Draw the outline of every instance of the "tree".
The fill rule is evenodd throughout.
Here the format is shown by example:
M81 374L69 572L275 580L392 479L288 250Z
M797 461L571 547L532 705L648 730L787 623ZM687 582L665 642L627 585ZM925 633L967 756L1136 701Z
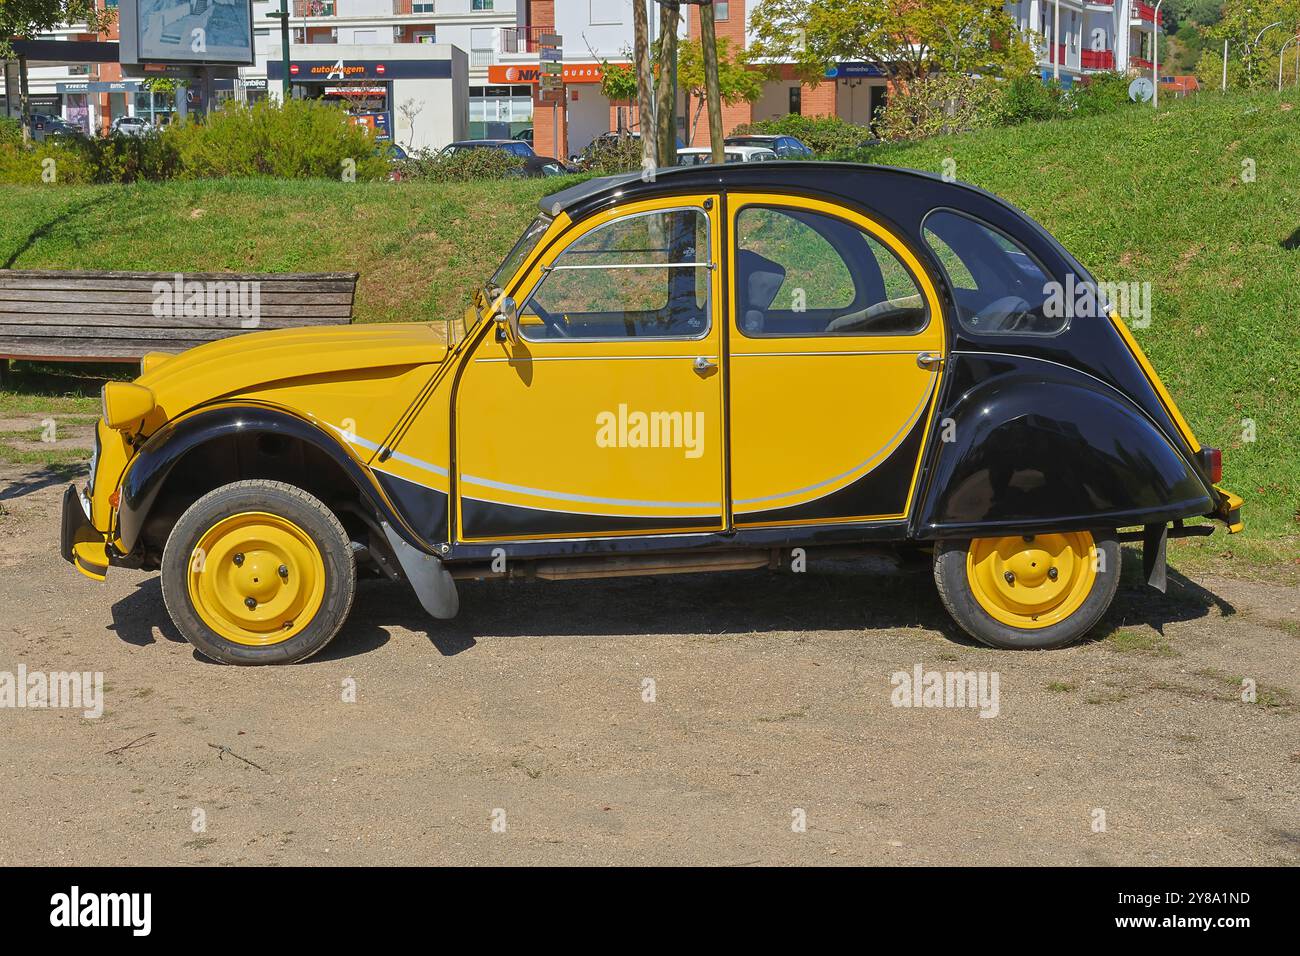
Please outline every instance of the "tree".
M676 165L676 70L679 26L681 14L678 0L659 0L660 6L658 63L669 65L660 70L655 94L656 112L656 138L658 150L658 165L665 167Z
M862 61L878 65L891 78L904 81L921 78L937 70L997 76L1018 76L1031 72L1037 59L1033 49L998 0L760 0L750 13L751 57L774 62L792 61L803 80L814 84L825 78L826 70L841 61Z
M653 113L652 69L650 63L647 0L633 0L634 16L634 40L633 57L634 71L633 84L636 90L638 109L638 123L642 129L641 144L641 164L643 171L652 171L656 164L656 145L649 133L650 119Z
M1202 81L1213 81L1213 86L1218 87L1219 76L1208 77L1215 67L1222 68L1222 45L1225 40L1229 42L1229 84L1235 88L1266 88L1276 84L1279 55L1282 45L1300 33L1300 0L1229 0L1223 5L1221 21L1204 32L1209 39L1197 69ZM1264 30L1280 20L1282 25ZM1291 44L1287 52L1288 57L1296 44Z
M719 90L722 102L730 105L740 102L754 102L761 96L765 80L762 73L748 66L743 57L733 54L730 40L724 37L717 40ZM706 104L706 77L702 41L696 40L682 45L679 50L678 83L687 96L688 112L692 97L698 101L686 137L688 143L693 143L698 127L701 114Z
M0 59L12 53L12 39L32 39L43 33L48 33L61 24L86 23L92 32L100 33L116 19L116 9L96 9L95 0L0 0Z

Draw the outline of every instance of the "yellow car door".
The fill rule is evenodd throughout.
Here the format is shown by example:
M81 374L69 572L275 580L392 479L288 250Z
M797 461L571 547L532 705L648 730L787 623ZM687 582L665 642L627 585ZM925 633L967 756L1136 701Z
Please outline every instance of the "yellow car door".
M936 289L911 251L881 224L844 207L805 198L735 193L728 195L731 316L729 331L730 503L737 528L899 519L907 514L939 384L944 346L944 326Z
M457 540L480 541L711 531L724 527L723 377L721 354L719 202L716 196L677 196L620 206L583 219L546 250L516 291L520 319L516 335L499 328L485 335L468 358L454 398L454 464Z

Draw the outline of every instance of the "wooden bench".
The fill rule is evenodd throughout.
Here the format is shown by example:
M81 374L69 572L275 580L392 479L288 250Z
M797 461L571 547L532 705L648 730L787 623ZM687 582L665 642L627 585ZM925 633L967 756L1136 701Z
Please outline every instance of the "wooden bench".
M72 362L136 362L149 351L179 351L218 339L264 329L350 324L357 279L357 273L294 274L158 273L25 270L0 270L0 372L8 359Z

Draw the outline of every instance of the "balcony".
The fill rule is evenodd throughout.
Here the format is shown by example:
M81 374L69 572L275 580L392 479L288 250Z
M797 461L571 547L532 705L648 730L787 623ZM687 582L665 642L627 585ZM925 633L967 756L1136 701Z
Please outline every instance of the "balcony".
M393 16L406 16L422 14L435 14L435 3L431 0L393 0Z
M1047 64L1059 64L1063 66L1067 65L1067 47L1064 43L1057 45L1048 45L1046 52Z
M294 0L292 16L296 18L331 17L336 15L336 7L335 0Z
M1135 56L1131 56L1129 59L1129 66L1142 69L1152 69L1153 65L1151 60Z
M525 26L523 27L501 27L501 52L508 55L529 54L536 54L539 50L541 36L554 30L535 26Z
M1148 21L1154 24L1155 18L1155 7L1139 1L1134 3L1131 15L1134 20Z
M1113 51L1104 50L1100 51L1088 50L1082 50L1080 56L1081 61L1080 65L1083 69L1102 70L1114 70L1114 55Z

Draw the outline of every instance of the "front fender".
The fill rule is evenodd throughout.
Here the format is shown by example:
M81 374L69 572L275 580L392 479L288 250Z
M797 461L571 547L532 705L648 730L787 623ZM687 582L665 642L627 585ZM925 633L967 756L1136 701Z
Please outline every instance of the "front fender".
M949 404L941 416L932 453L933 459L915 533L922 538L981 536L999 532L1137 526L1210 513L1216 508L1213 491L1169 439L1135 404L1114 388L1090 376L1057 364L1010 356L998 361L961 355L953 361Z
M370 470L355 458L346 446L317 424L272 406L228 403L204 408L170 422L153 434L129 465L122 482L118 518L117 546L122 555L130 555L139 541L142 530L171 472L190 452L211 441L233 436L271 434L302 441L317 448L339 465L381 519L386 520L410 544L423 551L427 550L389 501Z

